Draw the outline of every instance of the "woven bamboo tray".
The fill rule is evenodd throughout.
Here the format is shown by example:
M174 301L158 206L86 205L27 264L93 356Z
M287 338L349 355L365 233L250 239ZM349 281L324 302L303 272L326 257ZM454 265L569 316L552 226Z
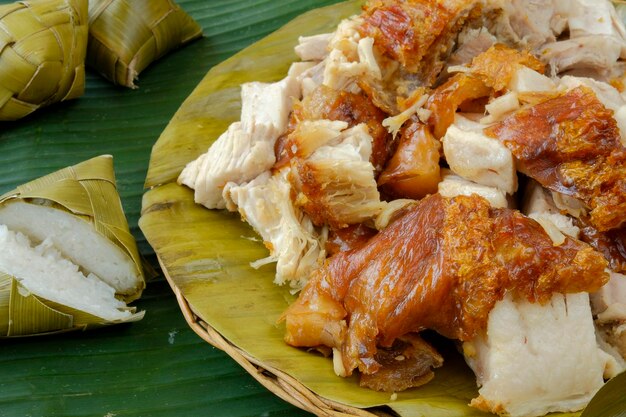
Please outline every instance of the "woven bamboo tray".
M164 264L159 257L159 263L167 280L175 295L184 317L191 328L204 340L213 346L225 352L249 373L253 377L266 388L279 397L297 407L321 417L392 417L393 415L381 409L373 409L365 410L353 407L321 397L310 390L293 377L273 367L258 360L233 344L225 338L208 323L195 313L183 294L168 273Z

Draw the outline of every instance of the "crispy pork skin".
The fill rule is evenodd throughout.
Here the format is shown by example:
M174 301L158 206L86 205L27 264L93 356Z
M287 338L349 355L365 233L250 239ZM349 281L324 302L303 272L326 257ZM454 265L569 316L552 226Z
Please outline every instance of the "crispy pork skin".
M466 72L456 74L434 90L426 106L432 113L429 122L436 139L444 136L449 126L454 122L457 109L463 104L476 99L486 98L496 93L502 93L507 91L509 85L522 67L542 73L545 66L531 54L526 51L519 51L497 43L483 53L475 57Z
M276 159L275 168L279 169L287 165L294 156L302 156L302 150L299 144L297 126L304 121L330 120L347 122L350 128L362 123L366 124L369 132L373 139L371 161L379 172L388 158L391 150L391 136L381 124L387 115L375 106L368 97L363 94L357 94L344 91L338 91L322 85L314 90L301 101L294 104L294 109L290 116L287 132L276 141L275 149Z
M517 169L533 178L546 188L578 199L591 208L590 223L601 232L619 228L626 222L626 147L622 146L620 133L612 111L604 106L590 88L581 86L522 110L485 129L487 136L498 138L510 149L517 160Z
M429 194L435 193L441 179L439 162L441 144L432 135L428 126L413 118L402 130L397 148L385 169L378 178L378 184L389 194L399 198L406 198L419 199Z
M541 304L549 302L554 294L598 290L608 279L605 258L583 243L565 236L562 244L556 245L539 224L516 211L504 208L492 208L488 201L476 195L447 198L434 194L407 208L383 230L358 249L339 253L328 259L323 267L315 271L297 301L282 315L286 322L286 341L293 346L330 346L340 353L344 374L348 375L358 368L363 374L374 374L384 366L376 359L379 347L390 348L399 337L431 328L446 337L463 341L470 340L485 329L492 307L509 292L528 301Z

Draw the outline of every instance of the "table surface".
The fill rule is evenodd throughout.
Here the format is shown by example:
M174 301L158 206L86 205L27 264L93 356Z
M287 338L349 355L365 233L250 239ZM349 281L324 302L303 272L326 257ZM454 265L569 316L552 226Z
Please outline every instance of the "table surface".
M0 417L27 416L98 416L107 417L138 416L303 416L308 414L279 399L260 385L224 353L204 342L187 326L169 286L161 276L150 282L142 298L134 304L147 314L140 322L85 332L77 332L54 336L0 340ZM91 70L87 71L85 95L79 99L45 108L18 122L0 123L0 194L32 179L101 154L113 154L120 195L133 233L144 256L157 268L154 253L137 227L141 206L141 199L151 148L176 110L210 68L306 10L338 2L334 0L180 0L179 4L203 27L205 37L157 62L140 74L137 91L112 86Z

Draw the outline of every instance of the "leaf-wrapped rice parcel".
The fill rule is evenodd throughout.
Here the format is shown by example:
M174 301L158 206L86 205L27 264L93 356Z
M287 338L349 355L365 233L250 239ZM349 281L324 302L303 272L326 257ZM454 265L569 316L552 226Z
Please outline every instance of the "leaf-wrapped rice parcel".
M89 0L89 41L87 53L87 63L115 84L132 88L136 88L134 81L141 72L153 62L171 51L184 45L202 36L202 29L193 19L172 0Z
M83 94L85 81L84 64L88 36L87 19L87 0L30 0L0 6L0 121L17 120L33 112L39 108L57 102L77 98Z
M101 156L32 181L0 197L0 337L22 336L87 328L142 319L144 314L125 304L140 296L145 285L141 261L134 238L130 233L116 188L111 156Z

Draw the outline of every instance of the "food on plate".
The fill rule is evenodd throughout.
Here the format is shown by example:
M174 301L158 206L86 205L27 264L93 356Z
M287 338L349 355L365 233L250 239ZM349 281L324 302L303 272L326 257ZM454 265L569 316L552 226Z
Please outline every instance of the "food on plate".
M5 300L0 315L3 336L20 336L85 328L139 320L144 314L126 305L140 296L145 284L143 269L135 241L129 230L116 189L111 156L102 156L62 170L23 185L0 197L0 283Z
M472 340L485 327L494 305L506 294L544 305L556 293L595 292L608 281L608 273L604 272L607 263L603 256L584 243L568 238L558 247L537 222L507 208L492 208L487 200L475 195L446 198L435 193L400 213L389 225L360 248L336 254L314 272L297 300L284 314L287 330L286 341L293 346L327 346L339 351L343 375L349 375L357 368L364 374L375 374L382 366L376 360L377 346L390 347L398 337L428 329L432 329L449 338L464 341ZM593 328L590 313L588 325Z
M20 119L40 108L57 102L79 98L84 92L85 77L84 64L88 38L87 17L87 0L31 0L17 2L0 6L0 25L2 36L2 45L0 55L0 121L8 121Z
M414 199L418 199L435 192L441 180L441 172L439 164L441 145L433 136L428 128L413 117L410 123L405 123L397 143L395 151L387 163L385 169L378 178L378 183L386 193Z
M295 76L288 75L284 80L271 84L254 82L242 85L242 109L240 122L233 123L215 142L208 152L185 167L179 178L179 182L195 190L194 197L196 202L208 208L226 208L226 201L222 195L223 187L230 182L242 184L254 179L272 168L276 161L274 147L280 135L286 131L289 117L293 105L292 98L299 95L299 86Z
M388 136L389 134L382 124L386 114L374 105L372 101L364 94L355 94L348 91L332 89L322 84L314 89L299 102L294 103L286 132L279 137L275 146L277 161L274 167L276 169L288 164L291 159L296 156L303 157L309 156L312 151L308 149L311 145L307 146L305 132L297 130L307 125L302 121L316 121L323 120L342 121L353 127L362 123L366 124L372 139L372 154L370 160L379 172L388 158L390 153ZM317 137L313 133L312 140Z
M424 0L370 0L359 15L343 20L333 33L301 37L295 51L302 61L293 63L286 77L274 83L249 83L241 86L242 115L205 153L187 165L177 180L193 189L195 201L207 207L234 210L260 234L270 255L253 263L255 267L276 261L276 284L289 284L300 296L283 314L287 344L314 349L331 356L333 369L340 377L358 373L361 385L376 390L395 392L427 384L445 360L421 333L426 328L454 341L477 378L478 393L469 405L484 411L520 417L581 410L608 379L625 370L626 310L623 204L626 198L623 163L626 152L626 96L623 91L626 32L611 2Z
M548 412L570 411L582 409L604 383L603 375L608 362L612 360L600 347L596 339L592 315L589 309L589 295L583 292L572 294L556 293L544 304L515 299L509 293L491 309L488 325L484 331L470 342L465 342L462 347L466 360L476 375L479 386L479 396L471 400L471 405L479 409L514 416L542 415Z
M558 207L555 196L534 180L529 180L527 187L524 204L522 211L538 221L554 239L562 239L565 235L586 241L586 233L593 233L594 238L588 242L609 261L609 281L599 290L590 294L591 307L599 347L608 354L604 373L605 377L613 377L626 369L625 355L626 351L626 336L624 323L626 316L626 276L618 272L620 269L616 268L615 257L620 247L613 240L604 238L607 234L598 233L596 229L571 216L563 214Z
M536 180L546 188L576 198L589 208L589 222L601 232L621 227L626 220L626 156L626 147L622 144L619 130L612 110L603 105L592 90L584 86L579 86L555 97L517 111L485 129L486 135L502 141L511 151L515 157L519 171Z
M618 229L613 230L606 232L600 232L594 227L584 217L579 219L577 224L580 229L580 239L590 244L599 251L603 253L610 263L611 269L618 272L622 272L626 271L626 231L623 227Z
M172 51L202 36L202 31L199 25L172 0L89 0L89 42L87 50L87 64L99 72L114 84L136 89L135 81L140 73L153 62Z
M452 76L448 81L437 87L430 97L427 106L431 113L428 122L437 138L444 136L448 129L454 122L455 114L459 106L470 100L475 100L487 97L497 93L508 92L510 84L520 68L526 68L527 70L543 72L544 65L536 58L526 51L519 51L500 44L496 44L472 59L471 64L462 71Z

